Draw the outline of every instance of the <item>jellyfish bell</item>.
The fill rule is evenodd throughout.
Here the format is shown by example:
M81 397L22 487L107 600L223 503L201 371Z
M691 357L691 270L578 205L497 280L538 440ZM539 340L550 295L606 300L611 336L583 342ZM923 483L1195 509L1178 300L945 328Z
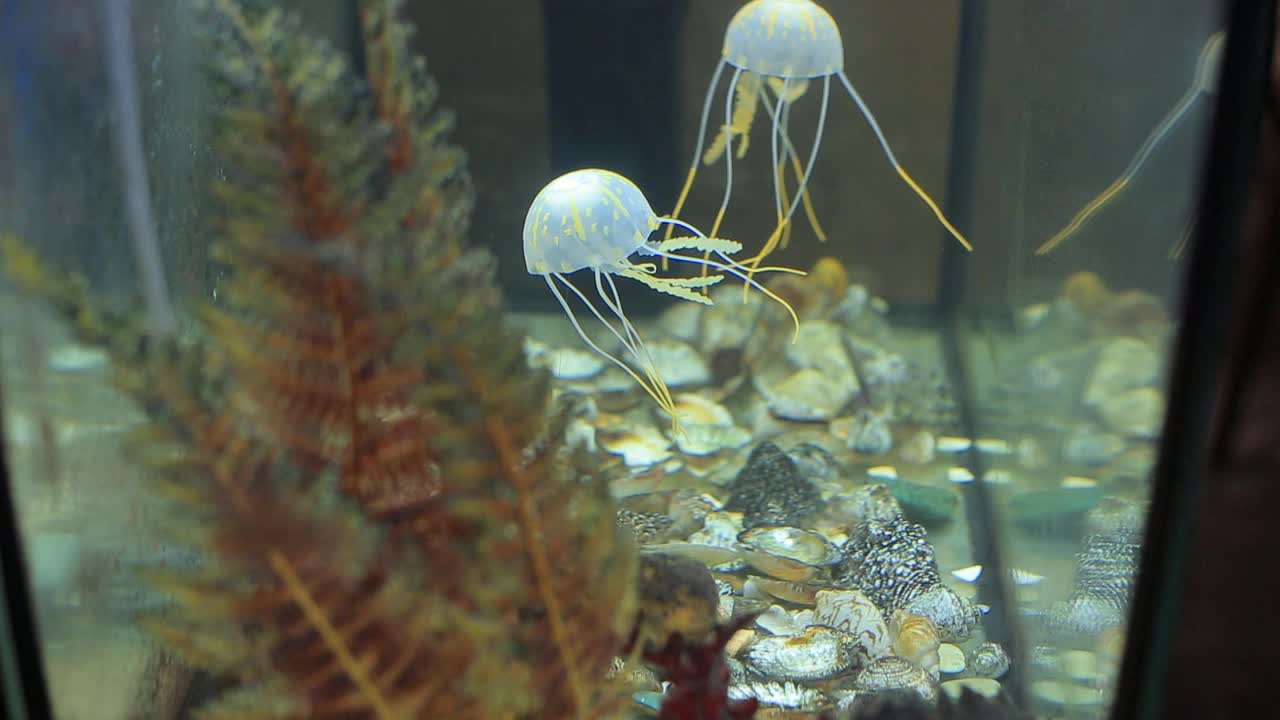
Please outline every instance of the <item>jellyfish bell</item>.
M626 315L614 277L627 277L658 291L689 301L710 305L712 300L697 291L725 280L722 273L687 278L658 276L655 262L632 263L635 255L692 263L738 277L783 305L789 312L798 332L798 318L790 304L751 278L748 270L730 257L742 248L736 241L707 236L684 221L657 216L641 190L627 178L608 170L593 168L572 171L551 181L534 197L523 226L523 246L528 273L542 277L581 339L593 350L627 373L671 418L675 431L680 427L671 393L638 330ZM569 290L619 342L632 364L600 347L583 328L561 288ZM606 308L602 311L591 298L568 279L567 274L590 269L597 298ZM648 236L662 224L672 224L690 230L694 235L649 243ZM682 250L700 250L706 255L701 258L678 254ZM805 274L795 269L769 267L760 270Z
M722 52L723 61L733 66L760 75L780 78L801 79L827 77L843 71L844 56L841 36L837 25L826 10L810 0L753 0L742 7L731 20L726 31Z
M627 178L608 170L584 169L566 173L547 184L536 196L527 214L523 234L527 271L534 275L552 272L568 273L589 267L623 262L645 244L648 237L659 225L658 217L639 188Z
M838 79L872 130L884 154L903 182L927 205L941 225L969 251L973 247L949 221L934 201L899 163L873 114L845 73L841 32L829 12L812 0L751 0L736 12L725 33L721 56L705 95L695 148L686 179L670 217L679 217L695 179L700 164L710 165L724 157L726 170L726 186L710 235L717 235L731 199L733 183L733 141L738 139L737 158L744 158L757 106L764 106L772 122L771 138L776 224L760 252L742 263L752 270L788 238L792 217L802 201L810 224L819 240L826 240L809 198L808 183L819 153L826 120L832 78ZM790 107L815 83L821 84L821 105L807 162L802 165L800 155L789 134ZM714 139L704 147L712 103L725 68L733 68L724 103L724 121ZM786 187L786 169L789 164L797 183L793 197Z

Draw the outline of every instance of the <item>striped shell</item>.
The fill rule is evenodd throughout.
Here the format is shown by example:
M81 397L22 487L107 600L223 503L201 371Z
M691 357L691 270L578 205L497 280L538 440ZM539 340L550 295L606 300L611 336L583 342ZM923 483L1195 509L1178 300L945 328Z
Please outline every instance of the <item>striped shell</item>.
M892 637L880 611L862 592L854 590L821 590L816 593L814 622L841 630L857 638L861 648L860 664L888 655L892 648Z
M969 664L975 675L991 678L999 678L1009 670L1010 664L1008 656L1000 645L992 642L985 642L973 651Z
M862 693L869 693L905 689L913 690L928 702L933 702L937 699L938 687L928 672L908 660L895 656L888 656L875 661L869 665L858 674L855 683L856 689Z

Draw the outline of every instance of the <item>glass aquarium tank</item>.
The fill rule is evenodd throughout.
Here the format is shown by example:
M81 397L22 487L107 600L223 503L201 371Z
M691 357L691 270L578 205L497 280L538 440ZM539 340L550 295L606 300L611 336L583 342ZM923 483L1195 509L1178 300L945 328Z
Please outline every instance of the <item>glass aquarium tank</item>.
M958 701L992 717L1103 718L1115 698L1146 527L1203 165L1227 40L1225 4L1183 0L1016 4L782 0L473 0L455 3L388 0L0 0L0 411L12 512L30 603L7 604L10 627L33 634L38 657L6 647L11 677L34 672L57 718L846 718L946 716Z

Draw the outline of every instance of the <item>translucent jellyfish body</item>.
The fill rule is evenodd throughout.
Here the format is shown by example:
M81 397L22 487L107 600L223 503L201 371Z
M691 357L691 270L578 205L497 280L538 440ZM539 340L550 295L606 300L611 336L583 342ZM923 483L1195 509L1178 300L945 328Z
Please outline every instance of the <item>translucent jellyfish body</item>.
M1076 213L1070 221L1036 250L1037 256L1049 252L1078 233L1095 215L1119 196L1132 182L1151 155L1180 123L1200 98L1217 92L1222 49L1225 42L1225 33L1220 31L1211 35L1200 51L1191 84L1181 97L1149 134L1120 176ZM1181 240L1171 249L1170 256L1175 258L1180 256L1190 235L1190 224Z
M654 289L694 303L709 304L713 301L698 291L724 280L723 272L735 275L786 307L798 329L798 318L786 302L751 278L747 269L729 257L742 247L734 241L706 236L687 222L657 216L639 188L625 177L604 169L582 169L565 174L548 183L533 199L523 227L523 247L528 273L542 276L580 337L587 345L627 373L671 416L674 427L679 427L672 396L640 334L625 313L614 277L630 278ZM603 349L583 328L561 288L567 288L620 343L629 362ZM655 261L632 262L635 257L697 263L718 273L688 278L659 276ZM566 276L582 270L590 270L596 294L606 311L602 310ZM694 234L650 243L649 237L662 223L681 227ZM682 250L697 250L718 259L677 254ZM788 268L759 268L801 274Z
M712 164L724 157L728 182L710 235L717 235L732 196L734 143L737 139L736 158L744 158L757 108L763 104L772 121L771 142L777 224L759 253L742 263L753 269L789 237L791 219L802 199L815 234L825 240L806 188L820 149L829 100L831 79L838 79L869 124L889 162L906 184L924 201L944 227L968 250L970 244L897 160L872 113L844 72L843 47L840 30L826 10L811 0L753 0L745 4L730 21L724 40L721 59L715 70L705 96L694 154L683 189L671 216L678 217L692 187L700 164ZM789 132L790 108L816 80L821 82L821 102L813 144L803 165ZM724 121L716 137L703 151L712 103L726 68L733 68L724 101ZM789 164L798 182L794 198L788 198L785 173Z

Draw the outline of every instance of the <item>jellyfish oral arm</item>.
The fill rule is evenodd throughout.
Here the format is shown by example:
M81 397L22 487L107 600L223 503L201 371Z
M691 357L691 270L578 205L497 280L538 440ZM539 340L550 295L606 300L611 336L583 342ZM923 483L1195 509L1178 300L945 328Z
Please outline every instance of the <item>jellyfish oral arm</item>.
M843 70L836 74L846 90L873 131L886 157L901 178L931 210L941 225L968 251L972 251L973 247L961 233L954 227L931 197L927 194L896 159L883 132L870 109L856 90Z
M704 98L698 132L691 161L684 184L671 214L672 217L678 217L684 206L695 179L703 152L710 112L716 89L719 84L725 65L723 61L718 62L709 84ZM669 227L664 239L669 239L673 228Z
M796 338L799 331L799 319L793 308L782 298L756 281L751 276L752 272L735 261L724 252L727 242L739 247L739 243L711 238L680 238L671 242L681 241L680 246L715 254L725 262L712 260L706 257L702 258L676 254L658 245L646 245L644 251L667 259L698 264L732 274L780 304L786 309L793 321ZM769 268L778 271L788 272L792 274L805 275L803 271L786 268ZM669 220L660 218L660 223Z

